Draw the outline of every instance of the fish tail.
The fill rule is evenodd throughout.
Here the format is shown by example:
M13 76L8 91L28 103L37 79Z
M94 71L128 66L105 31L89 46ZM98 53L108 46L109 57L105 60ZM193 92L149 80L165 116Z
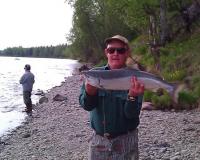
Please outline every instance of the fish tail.
M172 92L170 93L172 97L173 102L176 104L178 104L178 100L179 94L180 91L184 89L183 88L186 86L183 84L174 84L173 87L174 87Z

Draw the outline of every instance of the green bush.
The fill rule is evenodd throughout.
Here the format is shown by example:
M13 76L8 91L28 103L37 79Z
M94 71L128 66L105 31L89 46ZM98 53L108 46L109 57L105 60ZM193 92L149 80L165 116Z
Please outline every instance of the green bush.
M177 70L173 72L167 72L163 73L164 78L168 81L179 81L183 80L186 75L186 71L182 70Z
M101 61L96 65L94 66L98 67L103 66L107 64L107 60L105 59L101 59Z
M147 53L148 49L146 46L140 46L134 49L134 53L140 55L145 55Z
M139 61L143 64L145 64L145 66L150 66L154 65L154 61L153 57L149 54L145 54L144 56L143 54L141 61Z
M200 84L200 76L194 76L192 80L192 83L195 84Z
M197 85L194 89L194 91L193 91L197 98L200 98L200 83L198 87Z
M196 105L198 98L193 92L185 91L181 91L183 92L179 92L178 101L179 104L182 105L183 108L190 108L195 105Z
M172 105L172 101L171 98L168 93L164 92L164 94L160 96L154 95L152 97L152 102L156 109L162 109L160 110L166 109L170 109Z
M160 108L159 97L160 96L154 95L153 94L151 101L152 99L152 102L156 109L159 109Z
M144 94L144 98L143 96L144 101L146 101L151 102L152 98L152 96L156 93L154 93L151 91L145 91Z
M159 99L161 104L165 107L163 108L170 108L171 104L172 105L171 101L171 97L167 94L165 94L159 97L161 98Z
M195 76L192 78L192 82L193 90L195 91L193 91L195 95L199 98L200 98L200 76Z
M170 52L169 49L163 47L161 48L160 49L160 54L166 56L168 56Z

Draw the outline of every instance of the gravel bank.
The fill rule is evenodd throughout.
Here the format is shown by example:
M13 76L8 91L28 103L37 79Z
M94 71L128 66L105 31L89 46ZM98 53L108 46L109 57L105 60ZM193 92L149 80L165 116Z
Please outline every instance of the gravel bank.
M0 159L3 160L87 160L88 144L88 140L90 139L92 132L90 128L88 119L89 113L80 108L78 102L78 97L80 90L80 86L82 83L79 76L77 74L76 76L68 77L65 82L60 86L52 88L46 96L49 100L48 102L38 105L35 109L32 119L28 119L25 123L10 134L9 137L0 141ZM141 123L139 129L139 138L140 160L200 160L200 120L199 111L168 112L156 111L142 111L141 118ZM53 97L58 94L68 97L66 101L53 101Z

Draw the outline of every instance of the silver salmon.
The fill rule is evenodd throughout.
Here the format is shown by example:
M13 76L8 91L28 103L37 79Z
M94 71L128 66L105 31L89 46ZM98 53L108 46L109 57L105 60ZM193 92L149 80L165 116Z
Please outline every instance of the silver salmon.
M176 89L176 85L169 83L161 78L153 74L135 69L132 69L127 68L123 69L105 70L95 70L95 69L87 71L82 71L86 78L86 81L93 86L94 86L101 89L112 90L129 90L129 89L131 85L131 77L133 76L137 77L138 80L143 83L146 90L156 91L157 90L161 88L166 90L171 96L173 96Z

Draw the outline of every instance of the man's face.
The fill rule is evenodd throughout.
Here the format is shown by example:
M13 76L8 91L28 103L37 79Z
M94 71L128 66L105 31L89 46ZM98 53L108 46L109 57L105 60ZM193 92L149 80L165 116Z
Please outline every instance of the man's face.
M125 66L126 60L129 55L129 50L125 44L117 40L114 40L110 42L107 46L105 50L105 53L108 60L108 65L109 65L111 69L117 69L121 68Z

